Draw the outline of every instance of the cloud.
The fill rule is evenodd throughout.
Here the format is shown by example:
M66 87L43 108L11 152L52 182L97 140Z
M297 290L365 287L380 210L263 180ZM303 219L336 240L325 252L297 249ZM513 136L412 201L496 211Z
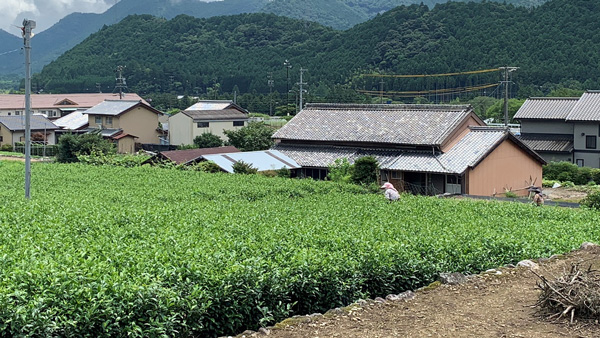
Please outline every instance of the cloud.
M17 28L11 25L20 26L25 18L36 21L37 27L34 31L38 33L48 28L68 14L75 12L94 13L101 13L107 10L110 6L114 5L114 0L0 0L0 28L16 35L20 33Z

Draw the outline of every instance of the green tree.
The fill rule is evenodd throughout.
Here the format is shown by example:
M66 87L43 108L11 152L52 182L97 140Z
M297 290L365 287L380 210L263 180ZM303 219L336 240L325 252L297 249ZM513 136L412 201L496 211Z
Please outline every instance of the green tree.
M484 96L478 96L469 101L473 108L475 113L480 117L483 118L486 116L486 113L490 107L492 107L498 100L492 97Z
M202 133L204 134L199 135L194 138L193 143L199 148L208 148L219 147L223 145L223 141L220 137L209 132Z
M69 163L78 161L77 156L80 155L89 155L93 153L98 154L114 154L116 151L115 147L113 143L103 138L100 134L94 133L90 133L81 135L69 134L61 136L58 142L57 161L61 163Z
M250 164L243 161L238 161L233 164L233 169L234 173L239 174L256 174L258 170L258 169L254 167Z
M504 122L504 100L498 100L495 104L490 107L483 116L480 116L482 119L493 118L495 122ZM514 123L513 117L523 104L526 100L514 99L509 99L508 110L509 119L509 123Z
M332 165L328 166L328 173L327 177L332 181L337 182L349 183L352 179L352 173L353 167L345 157L340 159L336 159Z
M261 122L250 122L248 125L237 130L225 130L224 134L229 138L227 143L237 148L242 151L253 151L269 149L273 144L272 136L275 130L275 129Z
M379 167L377 159L371 156L366 156L357 159L354 164L354 168L352 171L352 181L358 184L369 185L377 182L378 170Z

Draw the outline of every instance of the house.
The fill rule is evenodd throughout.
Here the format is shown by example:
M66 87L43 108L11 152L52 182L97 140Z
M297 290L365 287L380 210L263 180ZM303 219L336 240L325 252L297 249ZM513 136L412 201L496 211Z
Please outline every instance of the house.
M239 150L232 146L224 146L226 147L202 148L181 150L163 151L144 162L145 163L159 163L165 161L170 161L180 165L187 165L196 163L202 160L204 155L239 152Z
M87 110L83 113L88 116L88 132L102 130L101 134L104 136L120 142L126 142L129 144L123 146L124 149L130 149L129 145L134 137L136 142L147 144L159 144L158 118L162 113L141 101L121 100L106 100ZM114 138L120 135L129 135L117 138ZM125 137L127 140L122 139Z
M203 160L215 162L224 172L230 173L234 173L233 165L237 162L241 161L257 169L258 172L271 171L278 170L286 168L293 171L301 167L291 158L276 150L267 150L265 151L239 152L231 153L226 153L206 155L202 156Z
M14 147L17 142L25 142L25 116L21 115L22 116L0 116L0 146L3 145L8 144ZM55 131L60 128L44 117L40 115L35 115L30 118L31 140L34 141L39 141L51 145L56 144Z
M31 110L32 114L42 114L50 119L59 118L79 109L88 109L106 100L120 100L119 94L103 93L85 93L81 94L31 94ZM0 94L0 116L16 116L23 115L25 110L25 99L24 95L18 94ZM147 104L143 99L136 94L131 93L124 96L123 100L130 100L141 101Z
M600 164L600 146L597 141L600 136L600 91L587 91L581 97L561 98L541 98L537 97L529 98L516 113L514 118L521 122L521 134L518 138L542 156L547 161L568 161L578 165L599 168Z
M83 110L78 110L71 113L55 120L52 122L61 129L56 130L56 140L58 141L62 135L67 133L78 134L86 133L89 125L89 120L88 116L84 113L85 109L81 109Z
M211 133L220 137L224 140L227 140L223 130L237 130L247 125L248 121L248 112L231 101L201 101L195 104L183 111L174 115L169 118L169 136L170 144L175 145L186 145L193 144L194 138L204 133Z
M490 128L475 114L470 106L456 105L360 105L338 104L310 104L273 135L276 144L273 148L293 159L301 167L299 175L323 180L327 175L328 168L336 159L345 158L352 163L360 157L373 156L378 160L381 181L390 181L400 190L423 194L455 193L490 196L510 190L527 195L527 188L534 183L541 184L543 159L504 128Z

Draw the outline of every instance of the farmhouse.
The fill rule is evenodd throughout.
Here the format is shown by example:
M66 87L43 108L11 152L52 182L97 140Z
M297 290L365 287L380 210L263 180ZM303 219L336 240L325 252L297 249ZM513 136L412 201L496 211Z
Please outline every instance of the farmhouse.
M84 112L88 117L88 132L95 132L99 131L105 137L112 139L118 143L119 152L129 153L134 151L133 146L135 142L151 144L159 144L158 117L163 113L140 101L118 100L108 100L100 103Z
M59 118L79 109L88 109L106 100L120 100L119 94L103 93L86 93L82 94L31 94L31 110L32 114L41 114L51 119ZM24 95L16 94L0 94L0 116L16 116L23 115L25 110L25 99ZM136 94L131 93L124 96L122 100L130 100L141 101L147 104L143 99Z
M21 116L0 116L0 146L3 145L8 144L14 147L16 142L25 142L25 118L22 114ZM30 120L31 136L32 141L37 141L44 142L51 145L56 143L55 130L60 129L57 126L43 116L37 115L33 115Z
M248 124L248 112L231 101L216 100L212 101L207 101L198 102L185 110L170 117L169 120L169 134L170 144L175 145L187 145L193 143L194 138L204 133L210 133L218 136L225 140L227 139L223 131L226 130L237 130Z
M293 159L301 166L300 176L324 179L327 174L327 168L340 158L347 158L352 164L358 157L373 156L379 161L381 181L390 181L401 190L422 194L457 193L490 196L504 193L507 189L526 195L526 188L535 183L541 184L543 159L509 132L503 129L489 127L475 114L470 106L456 105L358 105L336 104L310 104L272 136L276 143L274 148Z
M575 97L569 98L529 98L513 117L521 122L521 131L520 140L536 151L547 161L568 161L578 165L599 168L600 164L600 146L597 141L600 136L600 91L588 91L579 98Z

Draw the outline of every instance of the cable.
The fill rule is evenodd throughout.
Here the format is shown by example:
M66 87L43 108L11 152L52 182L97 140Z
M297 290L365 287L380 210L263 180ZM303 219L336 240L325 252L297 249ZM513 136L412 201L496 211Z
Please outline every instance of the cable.
M396 95L398 96L407 95L404 97L409 97L430 94L450 94L475 91L492 87L496 87L500 84L489 84L473 87L469 87L449 88L436 90L418 91L387 91L382 93L387 94ZM382 91L368 90L358 90L356 91L363 94L372 95L380 95Z
M12 53L16 52L21 50L21 48L16 49L11 51L9 51L2 53L0 53L0 57L1 56Z
M439 74L426 74L410 75L376 74L363 74L360 76L367 77L379 77L402 78L414 78L433 77L454 76L459 75L478 74L499 71L498 67L493 69L490 69L471 71L451 73Z

